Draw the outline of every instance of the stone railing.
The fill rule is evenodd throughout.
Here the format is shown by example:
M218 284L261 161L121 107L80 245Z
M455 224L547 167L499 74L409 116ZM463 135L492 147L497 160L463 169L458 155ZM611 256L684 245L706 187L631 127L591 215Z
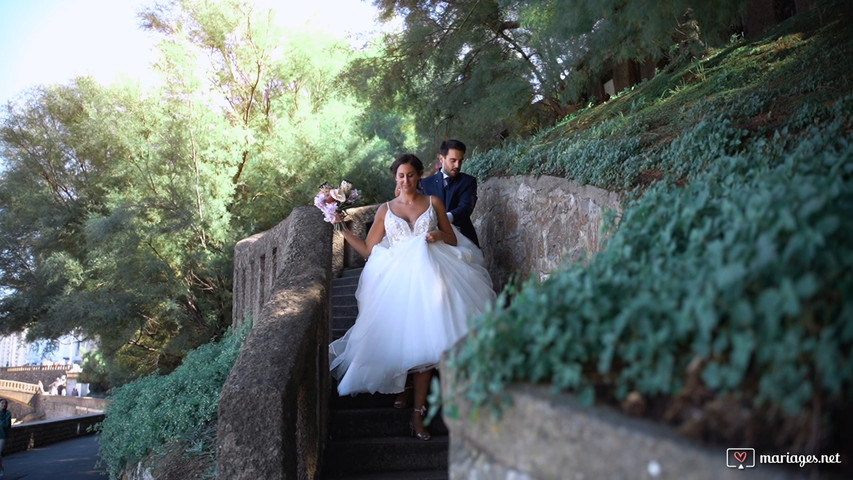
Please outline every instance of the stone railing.
M32 384L28 383L9 380L0 380L0 390L6 390L22 392L30 394L34 394L39 393L39 388L37 384Z
M380 205L376 204L360 207L347 209L346 223L348 228L356 235L362 238L366 238L368 232L373 222L376 212ZM338 274L340 268L352 268L363 267L366 261L362 257L344 242L342 235L338 234L333 237L333 243L335 255L335 273Z
M24 366L0 368L0 379L18 381L27 383L36 384L41 381L46 388L57 378L71 373L76 365L40 365L36 366Z
M252 329L245 340L240 354L223 388L219 403L216 464L219 478L236 479L311 479L317 477L327 435L329 378L328 367L330 289L333 267L332 230L315 207L300 207L273 229L241 241L235 248L234 317L235 326L247 318L252 318Z
M34 410L33 404L33 400L38 397L40 390L38 385L34 384L10 380L0 380L0 397L4 397L8 400L17 404L29 411Z
M54 372L65 372L74 368L74 365L67 365L58 364L54 365L40 365L26 366L4 367L0 367L0 375L6 372L34 372L32 371L43 372L47 371Z

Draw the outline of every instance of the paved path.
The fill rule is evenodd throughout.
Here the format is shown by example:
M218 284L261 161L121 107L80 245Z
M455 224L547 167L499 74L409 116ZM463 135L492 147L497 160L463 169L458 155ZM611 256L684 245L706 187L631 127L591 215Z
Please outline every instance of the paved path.
M44 447L16 453L2 457L6 474L1 480L108 480L104 466L96 467L99 446L97 435L88 435L78 438L57 443Z

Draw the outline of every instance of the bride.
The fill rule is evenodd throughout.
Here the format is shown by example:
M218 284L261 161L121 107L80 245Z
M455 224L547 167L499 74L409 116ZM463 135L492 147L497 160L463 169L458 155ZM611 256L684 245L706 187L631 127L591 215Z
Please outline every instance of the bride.
M365 241L344 228L343 237L359 254L368 259L362 272L356 294L359 313L355 323L344 336L329 345L330 370L338 382L338 394L343 395L361 393L398 393L404 391L407 374L412 374L414 408L411 424L412 434L423 440L431 438L423 423L430 380L442 353L468 332L468 320L484 311L496 296L480 250L450 224L441 198L418 193L418 185L423 173L423 163L413 154L404 154L395 160L391 167L400 195L380 206Z

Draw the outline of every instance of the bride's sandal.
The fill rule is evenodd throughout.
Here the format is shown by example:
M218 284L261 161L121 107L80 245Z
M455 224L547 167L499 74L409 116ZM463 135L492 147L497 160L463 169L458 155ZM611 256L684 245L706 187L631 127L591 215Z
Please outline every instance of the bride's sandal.
M411 390L411 387L407 386L404 390L397 395L393 405L394 407L399 409L404 408L408 405L409 399L409 390Z
M415 408L413 412L412 417L409 424L412 436L420 440L426 441L431 439L431 435L423 426L423 418L426 414L427 409L424 405L419 408ZM415 421L418 415L420 416L420 430L416 427L416 423Z

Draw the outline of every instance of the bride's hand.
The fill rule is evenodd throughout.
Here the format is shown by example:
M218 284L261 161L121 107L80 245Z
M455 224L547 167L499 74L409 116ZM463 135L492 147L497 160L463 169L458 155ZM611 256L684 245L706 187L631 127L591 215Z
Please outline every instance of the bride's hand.
M336 212L338 213L335 213L334 219L331 223L334 225L341 223L343 223L344 219L343 218L343 214L340 212Z
M442 237L442 232L439 230L433 230L435 231L431 231L426 234L426 241L429 243L435 243L436 241L440 241Z

